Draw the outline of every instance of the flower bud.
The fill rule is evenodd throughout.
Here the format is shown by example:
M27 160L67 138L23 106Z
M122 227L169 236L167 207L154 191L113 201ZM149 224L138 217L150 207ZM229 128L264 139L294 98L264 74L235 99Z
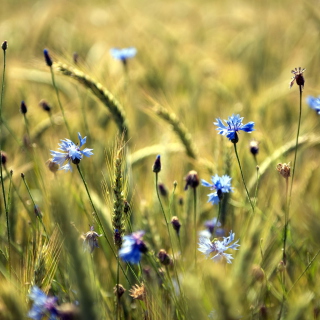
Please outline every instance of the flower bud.
M3 51L6 51L8 47L7 40L6 40L2 43L2 47L1 45Z
M21 101L20 107L20 111L22 114L26 114L27 112L27 107L24 101Z
M51 67L53 63L51 58L49 54L49 51L46 49L44 49L43 54L44 52L44 56L47 66Z
M157 173L161 171L161 164L160 155L157 156L152 168L153 172Z
M191 170L185 178L186 184L184 190L187 190L188 188L189 187L194 189L199 186L199 178L197 172L193 170Z
M43 99L39 102L39 106L42 107L43 110L47 112L50 112L51 110L51 108L49 104Z
M179 235L179 230L180 232L181 225L178 218L179 217L173 216L171 220L172 225L174 230L176 231L177 235Z
M158 254L158 258L160 262L160 263L166 266L170 265L171 264L171 260L169 256L165 250L163 249L161 249Z

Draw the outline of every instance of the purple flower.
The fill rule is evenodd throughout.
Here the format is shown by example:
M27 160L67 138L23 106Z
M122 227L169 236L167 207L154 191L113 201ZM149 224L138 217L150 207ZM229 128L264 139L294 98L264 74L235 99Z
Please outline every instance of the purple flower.
M253 129L254 125L254 122L250 122L246 124L242 124L243 117L240 117L240 115L234 115L234 114L230 117L228 117L228 120L223 120L226 122L227 126L223 124L222 120L219 118L215 119L218 121L213 124L219 127L216 130L220 131L217 133L226 136L229 140L233 142L237 142L237 132L241 130L250 133L255 130Z
M207 259L211 254L215 254L211 259L217 262L224 258L227 260L227 263L231 263L231 259L233 259L232 254L225 253L225 251L229 249L238 250L239 244L238 245L238 240L232 244L230 243L235 240L234 239L235 234L230 231L230 233L229 237L223 237L223 241L215 240L211 241L208 237L204 236L200 236L199 241L199 246L198 250L206 255Z
M86 148L82 150L79 149L86 143L86 137L82 138L80 133L78 133L78 137L81 144L77 145L70 140L69 139L61 140L63 142L59 144L57 144L61 147L58 149L64 152L55 151L51 150L51 154L53 157L52 161L59 164L61 166L59 170L72 171L71 162L75 164L79 163L83 156L89 157L94 154L90 151L94 150ZM64 162L68 163L63 166L62 166Z
M141 253L143 253L147 252L147 248L145 244L142 239L143 236L145 232L143 231L138 231L131 234L132 235L125 236L123 237L124 241L122 247L119 251L119 255L122 260L133 264L137 264L140 262L141 258Z
M41 320L43 316L48 316L50 320L54 320L58 319L57 317L58 313L56 308L57 306L57 298L55 297L49 297L40 289L36 286L33 286L29 295L30 299L33 300L33 304L32 308L28 313L28 317L35 320Z

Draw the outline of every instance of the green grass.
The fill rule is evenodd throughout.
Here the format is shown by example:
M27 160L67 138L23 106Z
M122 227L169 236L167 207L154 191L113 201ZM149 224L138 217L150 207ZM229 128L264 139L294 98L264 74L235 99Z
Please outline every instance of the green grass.
M320 222L319 117L304 101L308 95L319 96L319 40L320 10L316 1L181 1L29 1L4 0L0 13L0 42L8 40L2 109L1 146L9 158L2 170L10 230L10 251L5 207L2 191L0 199L0 319L26 319L32 304L28 297L31 287L36 284L47 294L56 296L61 307L79 301L77 319L205 319L214 310L218 319L317 319L320 308L319 263ZM240 240L232 264L216 263L197 251L196 265L194 254L194 190L184 190L186 176L191 169L197 171L200 179L210 180L211 175L231 175L234 189L220 204L226 235L232 230ZM128 265L120 260L119 281L127 291L117 300L113 290L117 283L118 266L112 228L114 202L122 198L114 195L115 160L121 148L122 197L130 203L130 211L123 216L126 234L143 229L149 252L143 256L140 265ZM43 58L43 48L48 49L52 58L56 84L71 134L72 141L77 142L77 132L88 138L85 147L93 149L94 155L81 161L80 166L94 205L94 211L76 165L72 173L50 172L46 164L52 150L57 150L60 139L69 138L51 79L51 73ZM286 246L287 268L281 268L286 202L286 183L276 170L277 163L293 163L299 115L299 88L296 84L289 90L292 69L300 66L306 68L302 105L302 117L289 216L288 234ZM244 176L251 198L256 205L253 213L245 191L232 143L218 134L213 123L217 117L225 119L235 113L244 117L244 123L255 121L255 130L252 134L240 133L237 148ZM161 155L162 169L157 178L169 191L161 200L167 219L177 216L181 222L180 243L170 224L171 242L156 191L152 166L157 154ZM218 206L206 202L209 189L199 186L197 190L197 232L205 229L204 222L218 216ZM127 73L120 62L109 56L111 47L137 47L137 56L128 60ZM100 246L91 254L83 251L82 238L92 224L101 236L98 240ZM257 196L254 200L257 178L256 162L249 150L249 141L254 138L261 143L257 161L260 168ZM143 301L131 299L128 291L135 285L145 283L146 295ZM60 62L78 71L86 79L62 75ZM167 251L174 263L166 268L157 257L160 248ZM33 202L21 177L23 173L33 199L42 211L41 222L34 212ZM52 108L51 117L37 104L44 98ZM26 123L18 108L23 99L27 106ZM75 65L72 58L74 52L79 53L79 62ZM122 128L128 128L124 143L121 134ZM0 75L2 80L3 53L1 49ZM182 289L179 294L177 276Z

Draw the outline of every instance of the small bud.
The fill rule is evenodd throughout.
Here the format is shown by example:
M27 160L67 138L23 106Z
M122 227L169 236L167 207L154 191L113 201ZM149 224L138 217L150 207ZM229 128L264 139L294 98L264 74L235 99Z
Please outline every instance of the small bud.
M73 55L73 61L76 65L78 62L79 56L77 52L74 52Z
M7 40L6 40L2 43L2 47L1 45L3 51L6 51L8 47Z
M180 196L178 202L180 206L183 206L184 204L184 199L181 195L181 198Z
M46 49L44 49L43 54L44 52L44 56L47 66L51 67L53 63L51 58L49 54L49 51Z
M174 216L173 216L171 220L172 225L174 230L175 230L177 234L178 236L180 231L181 225L179 221L178 217Z
M3 151L1 151L1 162L4 167L6 166L7 160L7 154Z
M49 112L51 111L51 108L49 104L43 99L39 102L39 105L44 111Z
M25 176L24 173L21 173L21 176L24 180Z
M159 191L160 193L163 197L167 197L168 196L168 192L164 184L163 183L159 183L161 184L158 184Z
M286 267L284 262L282 261L281 260L277 267L278 272L283 272L284 271Z
M59 170L59 166L60 167L58 163L52 161L52 159L50 159L46 161L46 164L51 172L55 173Z
M114 294L120 299L122 295L123 295L126 290L121 284L117 284L113 289L114 289Z
M26 114L27 112L27 107L24 101L21 101L20 107L20 111L22 114Z
M160 263L166 266L170 265L171 264L171 260L169 256L165 250L163 249L161 249L158 254L158 258L160 262Z
M284 163L283 164L279 163L276 168L277 170L283 177L287 179L289 176L290 178L290 161L288 164Z
M157 156L152 168L153 172L157 173L161 171L161 164L160 155Z
M254 157L255 156L258 154L259 150L259 142L255 140L251 140L250 143L250 151Z
M176 180L173 182L174 189L177 187L178 183Z
M193 170L191 170L185 178L186 184L184 190L187 190L188 188L189 187L194 189L199 186L199 178L197 172Z

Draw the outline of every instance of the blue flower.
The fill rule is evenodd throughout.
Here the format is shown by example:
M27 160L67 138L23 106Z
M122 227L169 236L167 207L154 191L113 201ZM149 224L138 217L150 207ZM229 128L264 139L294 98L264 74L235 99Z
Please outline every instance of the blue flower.
M27 316L32 319L37 320L41 320L43 316L49 316L49 320L54 320L58 319L57 317L58 313L56 308L57 306L57 298L55 297L49 297L40 289L36 286L33 286L29 295L30 299L34 302L31 310L29 311Z
M59 170L72 171L71 162L70 164L71 160L74 164L78 164L82 158L83 155L87 157L91 157L89 156L94 154L90 151L94 149L90 149L86 148L82 150L79 149L86 143L86 137L82 138L80 133L78 133L78 137L81 144L77 145L70 140L69 139L61 140L63 142L59 144L60 148L58 149L64 152L54 151L51 150L51 154L53 157L52 161L59 164L61 166ZM62 166L64 162L68 163L63 166Z
M219 127L216 130L220 131L217 133L226 136L230 141L237 140L237 132L240 130L250 133L255 130L253 129L254 125L254 122L250 122L244 125L242 123L243 117L240 117L240 115L234 115L234 114L230 117L228 117L228 120L224 120L227 124L227 126L225 126L220 118L216 118L217 122L213 124Z
M113 58L120 60L124 62L129 58L131 58L135 56L137 52L136 48L132 47L128 47L130 48L125 48L121 49L115 48L110 49L110 54L111 54Z
M142 239L143 236L145 232L143 231L137 231L139 232L135 232L130 235L126 236L123 237L124 241L122 247L119 251L119 255L122 260L126 262L129 262L133 264L137 264L140 262L141 258L141 253L143 253L147 252L147 248L145 244Z
M217 190L214 192L209 194L208 197L209 197L208 202L212 202L212 204L217 204L222 199L223 193L229 193L229 190L233 192L233 188L231 186L231 179L228 175L224 175L220 177L216 174L216 175L211 177L212 184L209 183L203 179L201 181L202 185L211 188L211 190Z
M238 250L239 244L238 245L238 240L232 244L230 243L235 240L234 239L235 234L230 231L230 233L228 237L223 237L223 241L215 240L211 241L210 238L206 237L201 237L200 235L199 242L199 246L198 250L206 255L207 259L211 254L215 254L211 259L215 261L219 261L224 257L227 261L227 263L231 263L231 259L233 259L232 254L225 253L225 251L229 249Z
M320 114L320 96L317 98L316 98L312 96L308 96L307 99L307 104L319 114Z

